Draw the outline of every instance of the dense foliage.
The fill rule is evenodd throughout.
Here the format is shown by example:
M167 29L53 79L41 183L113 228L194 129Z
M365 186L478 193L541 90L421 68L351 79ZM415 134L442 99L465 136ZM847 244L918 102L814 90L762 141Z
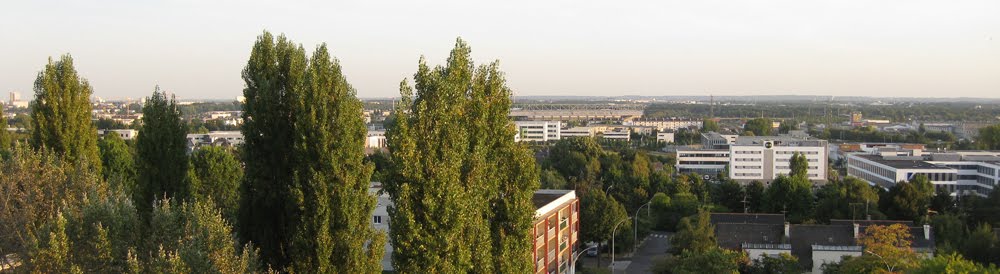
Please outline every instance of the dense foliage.
M138 189L136 203L137 207L145 212L149 212L152 208L154 201L166 198L187 199L191 193L189 182L185 180L188 170L186 128L180 117L176 102L173 98L167 98L165 93L160 91L158 87L151 96L147 98L143 107L142 125L136 140L137 159L136 164L138 179L137 185Z
M421 58L412 88L405 80L399 85L402 98L387 136L390 145L392 174L385 188L392 198L394 205L389 211L393 224L390 234L394 249L393 264L398 271L420 273L481 272L524 273L533 270L532 250L523 248L531 244L533 208L531 201L532 193L539 185L534 160L527 149L513 142L514 129L508 116L511 94L497 63L475 67L471 60L470 49L460 38L444 66L430 67Z
M54 61L50 58L43 71L39 73L34 84L35 98L32 102L31 118L33 122L31 143L35 149L44 147L55 152L73 163L80 163L93 170L100 171L101 165L97 145L96 129L91 122L91 112L90 97L94 91L87 80L80 77L75 69L72 57L68 54L60 57L59 61Z

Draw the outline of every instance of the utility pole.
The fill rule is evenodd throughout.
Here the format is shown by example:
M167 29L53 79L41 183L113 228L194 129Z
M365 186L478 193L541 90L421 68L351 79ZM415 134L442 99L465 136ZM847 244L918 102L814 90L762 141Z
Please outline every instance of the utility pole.
M747 214L748 212L748 205L749 201L747 199L747 195L744 191L744 196L742 202L744 206L744 214Z

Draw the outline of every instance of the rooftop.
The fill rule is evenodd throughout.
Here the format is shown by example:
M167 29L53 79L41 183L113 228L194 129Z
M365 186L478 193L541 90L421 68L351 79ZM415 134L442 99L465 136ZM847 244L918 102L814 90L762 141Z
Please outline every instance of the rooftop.
M534 192L532 199L532 202L536 209L536 216L543 216L553 210L558 209L562 205L568 202L570 202L576 199L576 194L574 190L541 189Z
M887 160L882 157L878 155L862 154L852 154L853 156L871 161L898 169L952 169L948 167L932 164L922 160Z

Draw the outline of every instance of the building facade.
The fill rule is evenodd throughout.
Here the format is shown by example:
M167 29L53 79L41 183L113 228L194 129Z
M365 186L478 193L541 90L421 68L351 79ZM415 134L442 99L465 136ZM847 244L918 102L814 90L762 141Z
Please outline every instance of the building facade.
M786 175L790 173L790 158L797 153L805 156L808 163L807 177L812 181L823 181L827 179L828 154L827 141L807 137L779 136L738 136L732 141L727 135L715 134L703 134L703 148L677 148L677 154L675 166L681 174L691 172L708 175L715 175L728 169L728 177L740 182L758 181L769 182L781 175Z
M959 151L930 153L917 149L911 150L885 150L874 153L852 153L847 155L847 167L848 175L862 179L872 185L876 185L885 188L890 188L898 182L911 180L916 176L921 175L926 176L936 189L944 190L956 195L969 195L988 196L1000 183L1000 152L988 151Z
M561 121L515 121L516 132L515 135L515 141L519 142L521 141L542 142L560 140L561 130Z
M804 155L808 163L807 178L813 181L823 181L827 179L827 168L828 164L827 151L827 141L821 140L766 136L759 137L740 137L735 144L729 146L730 160L729 177L738 181L771 181L782 175L787 175L791 172L790 165L790 160L794 154Z
M670 119L664 119L662 120L631 120L623 121L621 125L630 126L643 126L654 127L658 130L662 131L667 130L675 130L693 128L702 128L703 122L699 120Z
M532 253L534 264L534 273L568 273L570 266L570 261L577 251L576 249L580 228L579 215L580 205L579 200L574 190L560 190L542 189L535 192L532 197L532 202L536 209L532 229L533 238ZM378 182L372 182L369 189L369 193L377 197L377 204L372 214L372 226L387 233L391 227L391 221L387 210L393 205L390 196L382 190L382 184ZM392 264L393 246L387 241L381 265L384 271L394 271Z
M533 196L533 202L536 207L534 229L533 257L535 261L535 273L567 273L571 267L570 262L575 254L580 226L579 217L580 204L574 190L537 190Z

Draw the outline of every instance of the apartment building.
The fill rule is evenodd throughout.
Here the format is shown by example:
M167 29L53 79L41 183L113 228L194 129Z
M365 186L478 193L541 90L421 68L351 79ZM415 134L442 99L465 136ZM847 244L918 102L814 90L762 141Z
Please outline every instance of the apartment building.
M580 227L579 216L580 205L575 190L562 190L542 189L535 192L532 198L532 202L536 208L532 230L534 239L532 247L532 255L535 262L534 273L568 273L570 266L570 261L576 250ZM369 189L370 194L377 196L377 204L372 216L372 227L387 232L391 227L391 221L388 214L388 208L393 205L389 195L382 190L383 186L378 182L372 182ZM381 265L384 271L393 271L392 261L393 247L387 241Z
M919 149L903 150L884 149L874 153L852 153L847 155L847 167L848 175L859 178L871 184L886 188L890 188L898 182L911 180L918 175L926 176L937 189L942 189L957 195L971 195L988 196L1000 183L1000 152L992 151L971 151L927 152Z
M521 141L542 142L559 140L561 136L561 121L515 121L515 126L517 130L515 134L515 141L519 142Z
M553 190L543 189L535 192L533 196L532 201L536 207L534 229L533 257L535 261L535 273L567 273L570 268L570 261L574 255L580 227L579 218L580 203L574 190Z
M387 147L387 141L384 130L368 130L367 135L365 141L365 149L379 149Z

